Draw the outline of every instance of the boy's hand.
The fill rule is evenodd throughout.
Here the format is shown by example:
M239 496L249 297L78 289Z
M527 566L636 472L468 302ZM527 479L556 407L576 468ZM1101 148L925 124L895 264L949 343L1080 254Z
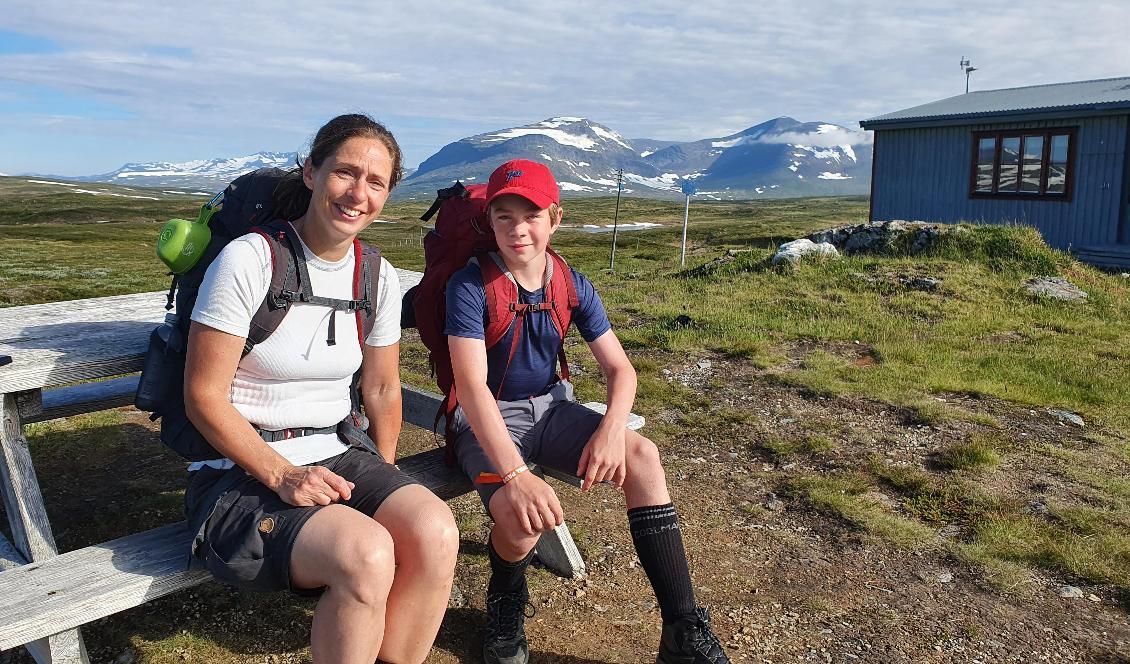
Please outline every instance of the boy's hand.
M583 478L581 491L587 491L596 483L604 481L610 482L618 487L622 487L626 474L625 447L625 429L616 427L606 429L602 424L591 436L582 453L576 475Z
M513 510L519 525L526 535L533 535L553 529L564 522L563 512L556 494L548 484L532 473L526 472L516 476L500 489L509 506Z
M328 505L339 500L348 500L355 485L322 466L296 466L289 469L284 473L276 492L284 502L296 506Z

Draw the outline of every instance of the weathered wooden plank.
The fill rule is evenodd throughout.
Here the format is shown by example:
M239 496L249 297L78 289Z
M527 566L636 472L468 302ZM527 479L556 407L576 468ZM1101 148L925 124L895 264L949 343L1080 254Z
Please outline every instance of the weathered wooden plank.
M64 631L202 582L211 578L203 570L188 570L189 532L182 522L66 553L34 564L5 571L0 576L0 649L5 649Z
M5 507L12 531L13 543L26 560L37 561L54 556L57 551L26 441L14 394L0 395L0 475Z
M36 415L43 411L42 391L37 389L20 392L15 393L18 412L25 423L28 421L28 417Z
M132 405L139 378L138 374L116 378L52 389L43 391L41 412L24 418L25 423L37 422L113 408Z
M9 569L27 564L27 560L11 543L1 532L0 535L0 572Z
M0 392L16 392L135 372L140 370L150 331L164 319L165 291L86 299L0 309L0 355L12 356L12 363L0 368ZM419 282L422 273L397 269L402 292Z
M22 427L16 394L2 394L0 398L0 482L2 486L4 502L18 557L12 555L12 561L31 561L37 563L54 559L57 550ZM80 633L62 628L52 628L49 632L24 640L33 658L41 664L67 663L88 664L88 656ZM7 582L11 575L35 565L7 569L0 577L0 582Z
M25 644L26 648L38 664L89 664L89 657L78 629L71 629L64 632L56 634Z

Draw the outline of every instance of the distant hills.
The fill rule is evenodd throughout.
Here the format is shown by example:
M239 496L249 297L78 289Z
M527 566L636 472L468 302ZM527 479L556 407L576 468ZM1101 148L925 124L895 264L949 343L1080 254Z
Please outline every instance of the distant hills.
M579 117L555 117L528 125L503 129L468 137L444 146L407 176L395 193L396 197L427 198L457 179L466 183L485 182L491 171L505 160L522 157L542 161L552 168L565 196L616 194L616 171L623 168L625 193L656 197L678 197L682 181L691 180L701 198L718 199L868 194L871 166L871 147L867 133L828 123L802 122L783 116L726 136L683 142L626 138L604 125ZM295 164L296 152L262 152L248 156L177 163L131 163L109 173L66 179L128 185L217 191L241 173L261 167L288 167Z

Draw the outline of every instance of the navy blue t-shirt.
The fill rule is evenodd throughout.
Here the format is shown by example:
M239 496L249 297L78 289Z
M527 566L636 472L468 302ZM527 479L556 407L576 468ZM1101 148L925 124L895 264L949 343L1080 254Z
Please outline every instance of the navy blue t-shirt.
M555 381L557 358L562 342L549 312L543 311L516 318L524 324L517 348L507 371L506 366L516 326L512 327L494 347L487 349L488 387L500 400L513 401L543 394ZM472 264L452 275L446 289L446 335L484 340L487 321L486 297L481 272L477 264ZM580 304L572 313L572 321L586 342L593 342L611 328L604 306L590 281L580 273L570 268ZM534 304L544 302L545 288L530 292L518 286L519 302ZM505 381L501 395L497 390L505 372Z

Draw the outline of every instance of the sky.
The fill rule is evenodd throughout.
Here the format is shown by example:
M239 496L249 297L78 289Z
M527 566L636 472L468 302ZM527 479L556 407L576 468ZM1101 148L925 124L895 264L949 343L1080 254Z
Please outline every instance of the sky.
M0 173L86 175L111 171L128 162L181 161L245 155L260 151L303 151L319 126L337 113L365 111L385 123L398 138L410 168L459 138L562 116L584 116L629 137L678 141L725 136L781 115L857 128L861 119L960 94L966 85L959 59L972 60L971 91L1130 75L1130 3L1125 0L928 2L806 1L635 0L507 3L400 1L288 3L274 1L157 3L147 1L41 0L7 3L0 17Z

